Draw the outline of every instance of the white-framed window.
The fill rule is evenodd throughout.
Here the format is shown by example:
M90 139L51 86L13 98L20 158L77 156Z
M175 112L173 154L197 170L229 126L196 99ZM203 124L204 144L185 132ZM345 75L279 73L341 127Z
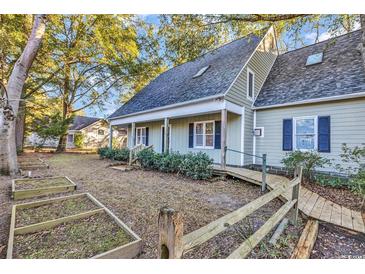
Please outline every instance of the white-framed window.
M136 130L136 145L142 144L146 145L146 127L137 127Z
M310 150L317 150L317 116L309 116L305 117L294 117L293 120L294 127L293 130L293 139L294 149L297 150L307 151Z
M104 130L100 129L98 129L98 135L104 135L105 134Z
M247 98L252 101L253 101L254 97L255 81L255 75L253 71L251 69L247 68Z
M215 121L201 121L199 122L195 122L194 125L194 148L214 149L215 124Z

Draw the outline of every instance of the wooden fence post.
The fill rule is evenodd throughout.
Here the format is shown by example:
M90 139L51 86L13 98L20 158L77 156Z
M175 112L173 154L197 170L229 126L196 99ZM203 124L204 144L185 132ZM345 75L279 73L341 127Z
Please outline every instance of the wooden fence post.
M181 214L173 209L168 207L164 207L160 209L158 222L159 230L159 240L158 253L159 258L166 259L176 259L181 258L183 249L182 243L183 235L183 223Z
M298 213L299 195L300 186L302 182L302 172L303 168L300 166L301 167L297 167L294 172L294 178L299 178L300 182L293 187L292 192L292 200L296 200L298 201L294 204L292 212L292 216L291 221L293 225L297 225Z
M267 166L267 156L268 155L264 154L262 156L262 183L261 190L263 193L266 189L266 182Z

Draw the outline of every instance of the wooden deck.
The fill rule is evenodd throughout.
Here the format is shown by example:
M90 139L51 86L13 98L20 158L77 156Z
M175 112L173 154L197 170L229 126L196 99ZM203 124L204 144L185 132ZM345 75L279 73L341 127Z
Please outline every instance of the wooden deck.
M355 211L339 205L324 198L302 186L301 185L299 195L299 209L306 215L319 220L337 225L355 231L365 233L365 224L361 212ZM262 173L258 171L235 167L226 167L226 170L222 170L219 165L214 165L214 173L219 174L226 174L254 184L261 185ZM269 189L273 189L282 185L288 184L290 180L287 178L279 175L267 174L267 185ZM282 196L287 200L291 197L291 193L288 191Z

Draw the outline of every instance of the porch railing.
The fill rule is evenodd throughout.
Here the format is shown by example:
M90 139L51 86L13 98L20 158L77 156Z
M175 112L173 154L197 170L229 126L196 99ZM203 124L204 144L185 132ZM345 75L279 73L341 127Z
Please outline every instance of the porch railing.
M267 179L266 181L267 173L267 154L257 155L249 153L236 150L225 147L226 152L229 151L245 155L251 156L257 158L262 159L262 168L261 166L262 172L262 179L261 190L264 191L266 190L267 184Z
M146 146L143 144L139 144L130 149L129 156L129 165L131 165L137 160L137 156L138 152L139 152L145 149L151 148L154 146L152 145Z

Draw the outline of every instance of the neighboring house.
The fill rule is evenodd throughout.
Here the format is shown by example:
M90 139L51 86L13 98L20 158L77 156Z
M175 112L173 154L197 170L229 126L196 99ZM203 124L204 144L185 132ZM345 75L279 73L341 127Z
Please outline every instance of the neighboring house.
M365 71L362 58L358 46L361 42L361 30L279 55L276 44L274 29L270 28L262 37L251 35L234 41L210 52L194 60L173 68L161 74L108 118L110 124L126 127L128 131L128 146L132 147L136 144L152 145L156 151L161 152L168 150L182 153L203 151L213 158L215 163L244 166L262 163L260 159L249 154L258 155L267 154L267 162L269 166L280 167L282 159L286 153L297 149L318 151L324 156L338 162L342 142L351 146L360 145L365 142ZM245 152L245 154L223 149L225 146L233 150ZM165 133L165 126L170 129Z
M75 116L74 119L67 132L67 139L66 148L70 149L76 147L74 142L76 134L83 134L83 148L92 149L108 145L109 139L109 128L108 124L106 120L100 118L81 116ZM59 140L58 138L53 139L45 141L41 138L35 133L31 133L29 137L26 138L26 146L57 147ZM126 137L127 133L125 129L120 128L113 131L113 137L116 141L120 147L126 146Z
M94 117L80 116L75 116L75 117L67 132L67 148L75 148L75 137L78 133L83 135L83 148L98 148L103 146L107 146L109 141L109 127L107 121L103 119ZM121 142L123 142L123 136L126 136L126 130L117 130L113 132L113 138L117 138Z

